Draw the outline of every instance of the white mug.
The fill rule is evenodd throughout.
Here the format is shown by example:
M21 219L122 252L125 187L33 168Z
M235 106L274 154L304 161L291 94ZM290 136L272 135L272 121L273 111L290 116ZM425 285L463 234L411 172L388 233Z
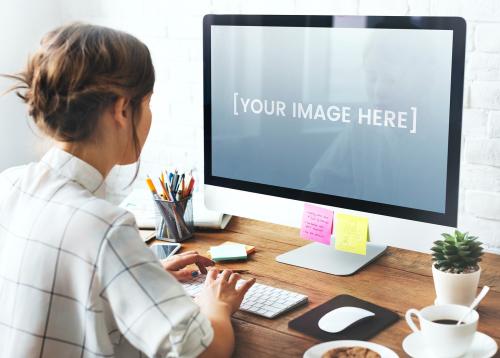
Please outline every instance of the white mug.
M453 320L458 321L467 311L469 307L458 305L448 304L446 305L428 306L419 311L413 308L407 311L405 316L408 326L415 332L420 332L422 336L427 349L437 357L449 358L458 357L466 353L472 343L477 327L479 316L474 309L458 327L456 324L446 324L433 322L437 320ZM418 318L420 325L420 331L412 320L413 314Z

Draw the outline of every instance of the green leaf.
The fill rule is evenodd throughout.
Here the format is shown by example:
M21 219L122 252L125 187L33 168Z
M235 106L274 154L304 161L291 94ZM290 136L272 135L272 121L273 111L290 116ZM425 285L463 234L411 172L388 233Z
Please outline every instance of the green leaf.
M442 233L441 236L442 236L446 239L447 238L451 238L454 237L449 234L447 233Z
M456 244L456 240L453 238L449 238L445 239L445 244L448 245L454 245Z
M447 255L454 255L458 253L458 250L454 247L449 247L444 250L444 253Z
M458 260L459 258L459 256L457 255L448 255L447 258L448 261L453 262Z

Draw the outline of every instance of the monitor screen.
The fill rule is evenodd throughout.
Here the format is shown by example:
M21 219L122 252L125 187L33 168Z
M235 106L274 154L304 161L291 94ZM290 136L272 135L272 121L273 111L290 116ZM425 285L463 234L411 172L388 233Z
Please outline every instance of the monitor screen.
M341 204L357 210L356 203L370 203L371 207L399 208L444 215L447 207L447 179L449 167L450 109L452 74L453 29L342 27L273 26L218 25L210 26L210 176L235 185L245 183L260 192L259 188L280 188L281 193L308 198L328 198L331 205Z

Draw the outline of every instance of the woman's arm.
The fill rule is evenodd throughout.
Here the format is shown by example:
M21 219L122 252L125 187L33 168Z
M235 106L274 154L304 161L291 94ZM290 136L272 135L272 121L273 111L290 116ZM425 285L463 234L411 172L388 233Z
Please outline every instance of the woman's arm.
M234 349L235 340L233 328L231 322L231 312L228 311L228 307L223 307L217 308L213 307L210 314L205 314L211 323L214 331L214 336L213 340L209 346L199 357L202 358L223 358L230 357Z
M211 323L214 331L214 337L209 347L199 356L203 358L222 357L230 357L234 349L235 341L234 333L231 321L231 315L238 310L245 295L248 290L255 282L254 278L245 282L237 289L236 284L241 276L228 270L223 271L218 277L218 270L212 269L208 272L204 287L196 299L196 301L200 306L201 310Z

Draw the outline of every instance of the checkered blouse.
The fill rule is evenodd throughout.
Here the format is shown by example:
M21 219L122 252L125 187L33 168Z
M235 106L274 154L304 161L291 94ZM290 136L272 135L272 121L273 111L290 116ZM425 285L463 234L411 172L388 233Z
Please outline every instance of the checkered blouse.
M141 240L132 214L101 199L103 179L99 172L87 163L60 149L52 148L40 162L10 169L0 174L0 357L139 357L145 355L152 357L192 357L201 353L213 339L213 331L210 323L175 278L166 272Z

